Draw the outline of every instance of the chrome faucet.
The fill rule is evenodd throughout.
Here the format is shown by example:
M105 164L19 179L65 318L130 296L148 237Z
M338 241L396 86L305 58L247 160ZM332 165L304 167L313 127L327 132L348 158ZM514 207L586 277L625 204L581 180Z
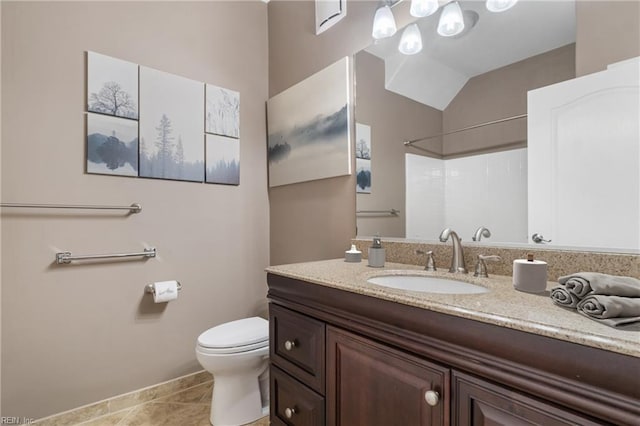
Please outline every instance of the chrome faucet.
M491 233L489 229L483 226L480 226L475 232L473 237L472 238L473 241L481 241L482 236L483 237L487 238L491 237Z
M453 231L449 228L445 228L442 232L439 238L441 242L446 242L450 235L452 240L453 245L453 249L451 266L448 272L455 273L467 273L461 241L457 233Z

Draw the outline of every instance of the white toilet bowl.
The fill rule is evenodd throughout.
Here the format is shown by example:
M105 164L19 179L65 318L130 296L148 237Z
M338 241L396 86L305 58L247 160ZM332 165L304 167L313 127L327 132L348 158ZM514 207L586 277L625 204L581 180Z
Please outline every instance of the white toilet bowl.
M268 321L258 317L253 317L226 323L207 330L198 337L196 348L196 356L203 368L214 375L214 382L210 420L214 426L232 426L241 425L255 421L268 413L268 386L263 385L268 371Z

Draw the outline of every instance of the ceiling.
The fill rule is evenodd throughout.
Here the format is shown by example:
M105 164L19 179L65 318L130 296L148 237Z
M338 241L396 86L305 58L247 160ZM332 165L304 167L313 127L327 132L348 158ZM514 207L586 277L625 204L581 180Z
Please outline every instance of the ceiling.
M379 40L365 50L385 61L385 87L389 90L443 111L470 78L550 50L575 42L575 0L521 0L511 9L502 13L492 13L487 10L483 1L459 1L464 14L468 17L476 16L477 20L473 27L454 37L442 37L437 34L436 29L442 7L436 14L416 20L422 34L423 50L418 54L409 56L401 54L397 48L402 32L401 28L392 38Z

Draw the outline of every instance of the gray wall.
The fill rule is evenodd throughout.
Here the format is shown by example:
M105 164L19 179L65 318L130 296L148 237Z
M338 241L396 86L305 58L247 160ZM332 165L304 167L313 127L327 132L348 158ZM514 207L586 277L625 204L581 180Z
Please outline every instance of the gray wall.
M1 310L2 302L2 280L1 276L2 264L2 246L1 242L2 238L2 227L0 222L0 416L2 412L2 377L1 373L2 357L2 309ZM2 102L0 102L0 148L2 145ZM2 45L2 7L0 3L0 48ZM2 92L2 56L0 53L0 95ZM0 149L0 178L2 171L2 149ZM1 189L1 180L0 183L0 196L2 192Z
M443 112L443 128L445 132L526 113L527 109L527 91L570 79L575 77L575 44L565 46L471 78ZM484 150L507 145L516 146L526 146L527 129L525 118L444 136L443 155L448 156Z
M359 236L371 236L377 234L386 237L405 237L405 153L424 154L418 149L406 149L401 141L442 133L442 112L385 89L384 61L364 51L355 54L356 96L356 121L371 126L372 140L372 194L356 194L357 210L387 210L393 208L401 211L397 217L375 217L368 214L357 218L357 230ZM441 154L442 150L441 140L437 138L419 145Z
M268 96L267 7L263 2L41 2L2 2L2 202L109 204L142 203L143 213L127 217L119 213L2 210L2 415L36 417L48 415L200 370L193 348L198 334L222 322L266 312L264 267L269 263L269 216L267 192L265 102ZM87 49L241 92L241 183L240 187L85 174L85 53ZM54 252L66 249L81 254L138 250L146 244L158 247L158 259L91 265L53 266ZM142 291L148 282L177 278L184 285L179 299L164 306L152 304Z
M636 0L614 1L610 0L602 1L594 1L580 0L577 4L576 11L577 23L576 46L576 69L577 77L606 69L608 64L613 63L640 55L640 1Z
M349 247L350 239L355 236L355 174L349 176L333 178L271 188L269 193L271 224L271 263L276 264L341 257ZM315 36L315 10L313 1L298 1L277 0L269 2L268 10L269 20L269 95L273 96L320 70L341 58L355 53L371 43L371 27L375 10L379 5L379 1L348 1L346 17L324 33ZM410 2L402 2L393 8L397 23L400 27L411 19L408 13Z

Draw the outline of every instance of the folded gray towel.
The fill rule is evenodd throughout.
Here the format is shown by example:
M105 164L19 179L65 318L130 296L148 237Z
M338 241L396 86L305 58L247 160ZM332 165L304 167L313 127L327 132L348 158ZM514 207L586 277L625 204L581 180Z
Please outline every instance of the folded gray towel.
M605 324L614 327L640 321L640 298L598 295L589 295L577 304L577 309L580 313Z
M640 297L640 280L635 278L619 276L590 272L580 272L578 273L569 275L558 278L558 282L566 287L568 291L574 294L581 299L590 294L630 297Z
M578 303L580 300L576 295L568 291L565 286L557 286L552 288L550 294L552 301L558 305L568 308L576 308Z

